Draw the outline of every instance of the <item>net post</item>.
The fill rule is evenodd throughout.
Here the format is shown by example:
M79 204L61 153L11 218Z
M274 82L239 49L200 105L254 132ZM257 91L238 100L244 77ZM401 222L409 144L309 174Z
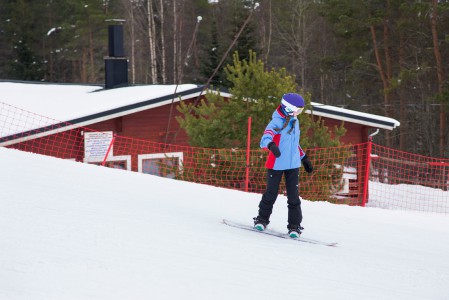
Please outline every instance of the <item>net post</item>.
M365 164L366 162L365 168L365 172L363 190L362 207L366 207L365 206L367 202L368 193L368 189L369 185L368 184L369 180L370 168L371 160L372 140L372 136L370 136L368 140L366 153Z
M116 135L114 134L109 146L105 155L104 159L102 163L102 165L103 167L106 163L108 156L113 145L116 137Z
M249 116L248 119L248 127L247 142L246 161L246 165L245 188L245 192L248 192L249 182L249 174L250 156L250 149L251 131L251 116Z

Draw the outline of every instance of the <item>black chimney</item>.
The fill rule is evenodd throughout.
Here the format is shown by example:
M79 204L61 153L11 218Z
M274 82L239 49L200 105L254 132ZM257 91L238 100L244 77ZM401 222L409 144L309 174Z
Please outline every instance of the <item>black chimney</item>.
M112 57L124 57L123 38L123 26L121 25L109 25L108 30L108 37L109 41L108 42L109 56Z
M105 57L105 88L109 89L126 86L128 85L128 58L124 56L123 35L123 25L108 25L108 46L109 56Z

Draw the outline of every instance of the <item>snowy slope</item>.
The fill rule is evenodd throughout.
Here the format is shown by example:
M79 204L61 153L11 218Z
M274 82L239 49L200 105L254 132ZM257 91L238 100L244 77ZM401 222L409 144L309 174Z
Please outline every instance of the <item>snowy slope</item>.
M249 223L256 214L260 195L183 182L137 173L110 169L0 148L0 299L260 299L449 299L449 219L446 215L391 211L374 208L364 208L303 201L305 237L340 242L336 248L295 242L228 227L219 222L224 218ZM285 197L279 197L272 219L272 228L284 231L287 213Z

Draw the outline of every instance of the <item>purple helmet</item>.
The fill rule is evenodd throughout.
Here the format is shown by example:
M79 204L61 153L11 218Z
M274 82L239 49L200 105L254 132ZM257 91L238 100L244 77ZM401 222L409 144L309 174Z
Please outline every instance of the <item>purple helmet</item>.
M301 113L304 108L305 104L305 102L302 96L298 94L294 93L287 93L289 94L284 94L281 101L281 106L284 111L289 115L293 115L295 112L300 113Z

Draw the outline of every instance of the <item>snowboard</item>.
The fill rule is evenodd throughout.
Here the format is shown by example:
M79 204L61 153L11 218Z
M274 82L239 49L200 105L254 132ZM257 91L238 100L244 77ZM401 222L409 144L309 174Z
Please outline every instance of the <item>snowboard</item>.
M223 219L222 223L231 227L237 228L250 231L256 232L267 235L290 240L295 241L307 243L327 246L334 247L339 243L335 242L327 242L306 238L305 237L291 238L287 233L283 233L270 229L265 229L264 231L260 231L254 228L253 226L240 223L231 221L226 219Z

